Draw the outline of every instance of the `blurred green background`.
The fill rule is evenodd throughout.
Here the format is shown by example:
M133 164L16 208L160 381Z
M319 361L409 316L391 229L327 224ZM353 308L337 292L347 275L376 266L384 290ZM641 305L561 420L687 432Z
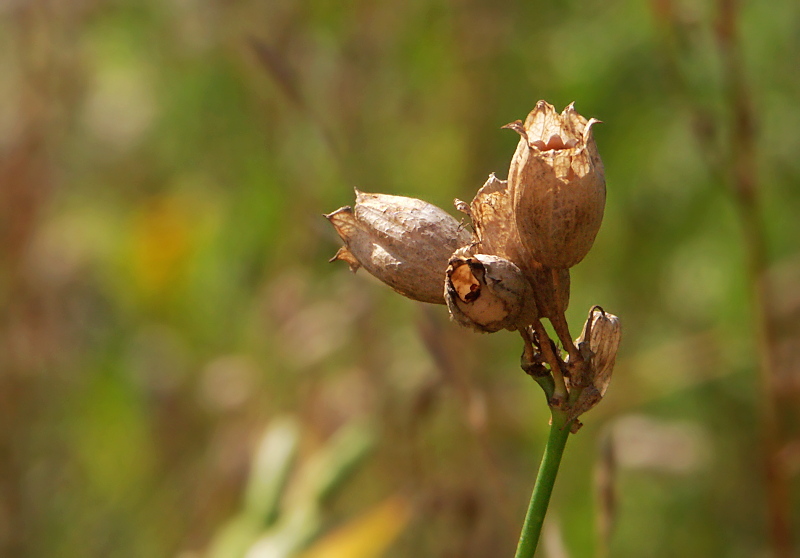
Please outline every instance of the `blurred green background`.
M576 336L590 306L598 303L623 319L624 339L610 391L567 448L545 531L541 557L771 557L762 457L773 449L789 482L783 495L794 512L800 499L800 218L800 5L793 0L758 3L611 0L586 2L195 0L5 0L0 5L0 546L3 557L238 557L260 537L250 556L335 558L512 556L547 432L548 413L539 389L519 368L521 344L514 334L477 335L449 323L446 310L402 299L366 274L328 263L340 242L322 214L353 202L353 189L419 197L451 210L453 197L469 200L491 171L505 178L518 137L500 126L525 116L539 98L605 122L594 130L607 173L608 201L603 225L591 254L574 269L570 321ZM738 167L753 163L762 224L742 228L749 214L731 193ZM768 306L754 304L746 238L764 234ZM769 318L775 406L765 405L756 320L759 310ZM777 409L777 447L765 450L764 407ZM752 118L752 132L737 119L737 101ZM726 16L739 31L725 41Z

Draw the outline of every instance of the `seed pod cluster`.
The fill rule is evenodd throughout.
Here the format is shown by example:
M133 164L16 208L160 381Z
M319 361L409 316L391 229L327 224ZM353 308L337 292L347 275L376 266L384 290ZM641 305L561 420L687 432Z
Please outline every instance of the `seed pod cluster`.
M514 264L529 283L539 316L551 319L563 316L569 301L569 268L583 259L593 242L601 223L605 200L604 170L590 129L597 120L584 118L570 105L559 115L549 103L539 101L524 123L518 120L506 126L519 132L520 140L510 165L508 181L500 180L493 173L469 204L457 201L457 207L471 216L475 232L474 238L450 215L431 204L413 198L356 192L356 207L343 207L327 216L346 244L333 259L344 260L355 270L361 266L403 295L425 302L445 303L440 284L451 255L461 248L472 247L474 253L496 256ZM571 339L561 341L571 345Z
M354 271L361 267L403 295L424 302L446 304L454 322L478 331L520 330L525 341L526 362L537 362L543 371L545 361L550 370L549 382L538 374L553 407L566 408L571 419L591 408L603 397L611 377L620 337L619 318L593 307L580 337L573 342L565 316L570 294L570 268L582 260L590 250L601 224L605 202L604 169L591 131L596 119L585 119L570 104L559 115L551 105L541 100L525 119L506 125L521 136L509 167L508 180L500 180L492 173L469 204L456 199L456 207L471 218L474 235L446 212L426 202L414 198L357 192L355 207L344 207L326 216L345 243L333 259L346 261ZM569 357L564 361L540 320L547 317Z

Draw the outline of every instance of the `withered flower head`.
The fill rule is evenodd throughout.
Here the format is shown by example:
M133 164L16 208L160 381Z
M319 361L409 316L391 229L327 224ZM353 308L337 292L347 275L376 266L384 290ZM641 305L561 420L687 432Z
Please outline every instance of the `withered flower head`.
M589 378L581 378L579 382L584 389L573 408L573 418L595 406L603 397L611 380L621 337L621 328L619 318L615 315L605 312L600 306L594 306L590 312L581 334L575 341L576 346L584 353L589 365Z
M518 267L511 262L498 256L482 254L468 255L464 249L454 254L447 267L445 286L445 299L453 319L463 326L485 332L494 332L504 329L513 330L524 327L538 318L532 288Z
M603 166L591 130L596 119L587 120L575 111L572 103L559 115L552 105L540 100L524 122L517 121L507 125L521 136L509 170L509 183L513 200L513 210L521 241L534 260L549 268L569 268L581 261L589 251L601 224L605 202L605 182Z
M356 190L356 205L343 207L326 216L333 225L345 244L332 259L346 261L354 272L362 266L370 273L403 295L422 302L445 304L442 285L450 257L455 251L471 242L471 234L463 228L456 219L438 207L418 199L389 195L365 193Z

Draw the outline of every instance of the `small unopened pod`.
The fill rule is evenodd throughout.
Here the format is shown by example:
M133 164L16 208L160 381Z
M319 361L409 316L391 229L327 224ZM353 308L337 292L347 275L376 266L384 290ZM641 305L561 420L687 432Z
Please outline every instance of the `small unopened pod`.
M343 207L325 216L333 225L345 244L330 261L342 260L348 263L353 272L362 267L402 295L423 302L444 304L442 282L451 255L458 249L471 243L473 237L455 218L436 206L418 199L391 195L364 193L357 190L355 207Z
M611 379L621 338L621 327L619 318L615 315L605 312L600 306L594 306L590 312L581 334L574 342L588 360L589 365L588 372L590 377L581 382L585 386L570 412L572 419L594 407L602 398L605 394Z
M445 299L452 317L458 324L483 332L494 332L504 329L515 330L531 324L537 317L536 307L532 288L518 267L511 262L498 256L482 254L471 255L456 253L450 261L446 274L445 289Z
M549 268L569 268L581 261L592 246L603 217L606 193L603 165L592 135L592 126L597 120L588 120L576 112L572 103L559 115L549 103L540 100L524 122L516 121L506 126L521 136L510 166L508 182L512 192L514 214L521 242L536 261Z

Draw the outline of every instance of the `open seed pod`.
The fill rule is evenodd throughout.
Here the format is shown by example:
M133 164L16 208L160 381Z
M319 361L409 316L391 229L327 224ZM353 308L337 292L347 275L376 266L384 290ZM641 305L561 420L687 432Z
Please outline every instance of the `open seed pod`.
M423 302L445 304L442 285L450 257L457 249L468 245L472 240L471 234L453 217L436 206L418 199L391 195L364 193L356 190L356 205L352 208L347 206L325 216L333 225L345 244L332 259L346 261L354 272L362 266L370 273L404 296Z
M517 121L507 125L521 136L509 170L509 181L513 203L513 211L521 242L537 262L549 268L569 268L581 261L591 248L602 221L605 202L605 181L603 165L591 132L595 119L587 120L575 111L572 103L559 115L549 103L539 101L524 123Z
M537 318L536 306L532 288L518 267L511 262L498 256L482 254L468 255L464 249L453 255L447 268L445 284L445 299L453 319L461 325L483 332L494 332L504 329L514 330L527 326Z
M539 316L548 318L566 312L570 293L570 278L568 269L556 269L558 282L556 286L551 269L545 267L532 257L521 241L513 211L513 201L508 181L499 179L492 173L485 183L479 190L470 204L456 200L456 207L471 217L476 234L475 251L484 254L492 254L513 262L523 273L533 289Z

